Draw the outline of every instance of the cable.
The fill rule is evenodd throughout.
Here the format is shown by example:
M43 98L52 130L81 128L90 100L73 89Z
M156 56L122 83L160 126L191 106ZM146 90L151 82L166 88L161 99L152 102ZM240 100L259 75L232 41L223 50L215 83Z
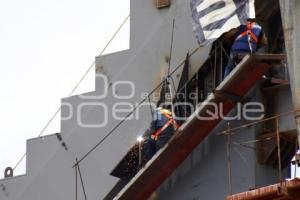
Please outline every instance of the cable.
M169 58L169 62L168 65L169 63L168 70L168 77L170 75L171 61L173 49L174 34L175 22L175 17L173 20L172 29L171 40L170 53Z
M78 200L78 181L77 170L77 166L75 169L75 200Z
M275 138L277 136L272 136L274 137L269 137L262 139L248 141L239 143L235 143L238 144L249 144L262 142L267 141L269 141Z
M248 145L240 144L242 143L237 143L233 142L233 144L239 146L250 149L255 150L256 150L256 148Z
M129 14L123 21L116 31L111 38L104 48L102 50L98 56L101 56L105 51L114 39L116 36L120 31L123 27L129 18L130 16ZM70 96L74 93L84 79L90 71L95 64L95 60L90 66L82 77L76 85L69 95Z
M111 43L115 38L120 31L128 20L130 16L129 14L122 22L121 24L112 36L108 42L105 46L101 51L99 55L100 56L102 55ZM68 97L72 96L74 92L78 89L79 86L86 77L87 75L95 64L95 60L88 68L84 74L71 91L68 96ZM38 135L37 137L41 137L44 133L45 131L53 121L58 114L61 110L61 105L56 111L54 114L46 124ZM17 163L13 169L14 170L18 167L25 157L26 155L26 153L24 153Z
M87 197L85 189L83 180L80 168L79 163L78 165L77 163L77 168L78 170L81 183L81 184L83 191L85 199L86 200L87 200ZM78 159L76 157L76 162L78 163Z
M272 136L274 137L270 137L262 139L248 141L239 143L235 142L232 143L238 146L241 146L247 148L253 149L256 150L256 148L252 146L246 145L249 144L263 142L265 141L269 141L275 138L277 136Z

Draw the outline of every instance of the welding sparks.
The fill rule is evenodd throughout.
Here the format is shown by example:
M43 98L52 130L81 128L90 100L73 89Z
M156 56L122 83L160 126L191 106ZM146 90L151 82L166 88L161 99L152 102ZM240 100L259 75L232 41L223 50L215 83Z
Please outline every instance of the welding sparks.
M140 137L137 137L136 141L141 142L145 141L144 140L143 136L138 136Z
M139 143L143 141L143 137L142 136L138 136L140 137L137 137L137 140Z

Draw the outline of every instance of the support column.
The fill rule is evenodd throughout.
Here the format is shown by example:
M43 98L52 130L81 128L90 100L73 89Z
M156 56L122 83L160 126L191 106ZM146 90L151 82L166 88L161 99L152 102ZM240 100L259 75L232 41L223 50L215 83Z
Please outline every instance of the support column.
M299 13L300 7L300 0L279 0L282 19L284 31L286 51L290 78L291 87L293 99L294 109L299 111L295 115L297 125L298 133L298 141L300 146L300 87L300 47L299 49L300 41L300 11Z

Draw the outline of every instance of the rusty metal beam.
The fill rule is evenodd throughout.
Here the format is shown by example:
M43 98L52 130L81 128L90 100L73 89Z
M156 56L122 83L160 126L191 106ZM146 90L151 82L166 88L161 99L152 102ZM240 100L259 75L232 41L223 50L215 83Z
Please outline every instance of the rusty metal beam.
M265 187L264 187L250 191L230 196L227 197L227 200L280 200L299 200L300 198L300 179L293 179L295 180L285 181L281 183ZM279 186L282 184L282 187Z
M218 105L223 104L219 109L225 115L229 113L231 109L235 107L236 102L225 96L218 96L211 94L204 103L201 104L197 109L179 129L164 148L159 151L146 165L114 199L127 200L127 199L134 200L147 199L172 173L188 156L209 134L218 124L223 119L219 118L212 120L199 119L201 118L210 116L207 112L215 113L214 107L210 104L214 103ZM255 55L249 56L248 54L232 72L216 89L216 90L228 93L239 97L243 97L267 71L271 66L261 60L276 61L278 56L274 55Z

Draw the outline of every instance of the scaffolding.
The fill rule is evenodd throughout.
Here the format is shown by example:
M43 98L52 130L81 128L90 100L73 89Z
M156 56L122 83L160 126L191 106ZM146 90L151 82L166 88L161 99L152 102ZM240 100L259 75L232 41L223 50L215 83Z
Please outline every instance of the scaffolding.
M300 110L295 110L283 113L267 118L254 122L241 125L237 127L231 128L230 123L228 123L228 129L221 132L217 135L223 135L227 136L227 156L228 170L229 192L230 196L227 197L227 200L258 200L256 199L265 200L275 199L279 198L283 200L300 199L300 179L296 178L297 163L295 163L295 168L294 176L295 176L293 180L284 180L282 173L282 160L281 153L282 155L281 143L281 139L287 139L280 134L279 119L283 117L297 113ZM275 129L275 135L277 147L278 165L278 184L269 186L238 194L232 196L232 181L230 153L231 146L232 144L230 139L233 134L237 134L236 131L247 128L266 122L267 121L274 121ZM248 141L243 143L234 143L237 145L242 145L246 143L248 144L261 142L272 139L272 136L261 140ZM297 144L298 142L296 133L293 140L295 147L295 152L296 154L298 149ZM250 146L243 146L248 148Z

